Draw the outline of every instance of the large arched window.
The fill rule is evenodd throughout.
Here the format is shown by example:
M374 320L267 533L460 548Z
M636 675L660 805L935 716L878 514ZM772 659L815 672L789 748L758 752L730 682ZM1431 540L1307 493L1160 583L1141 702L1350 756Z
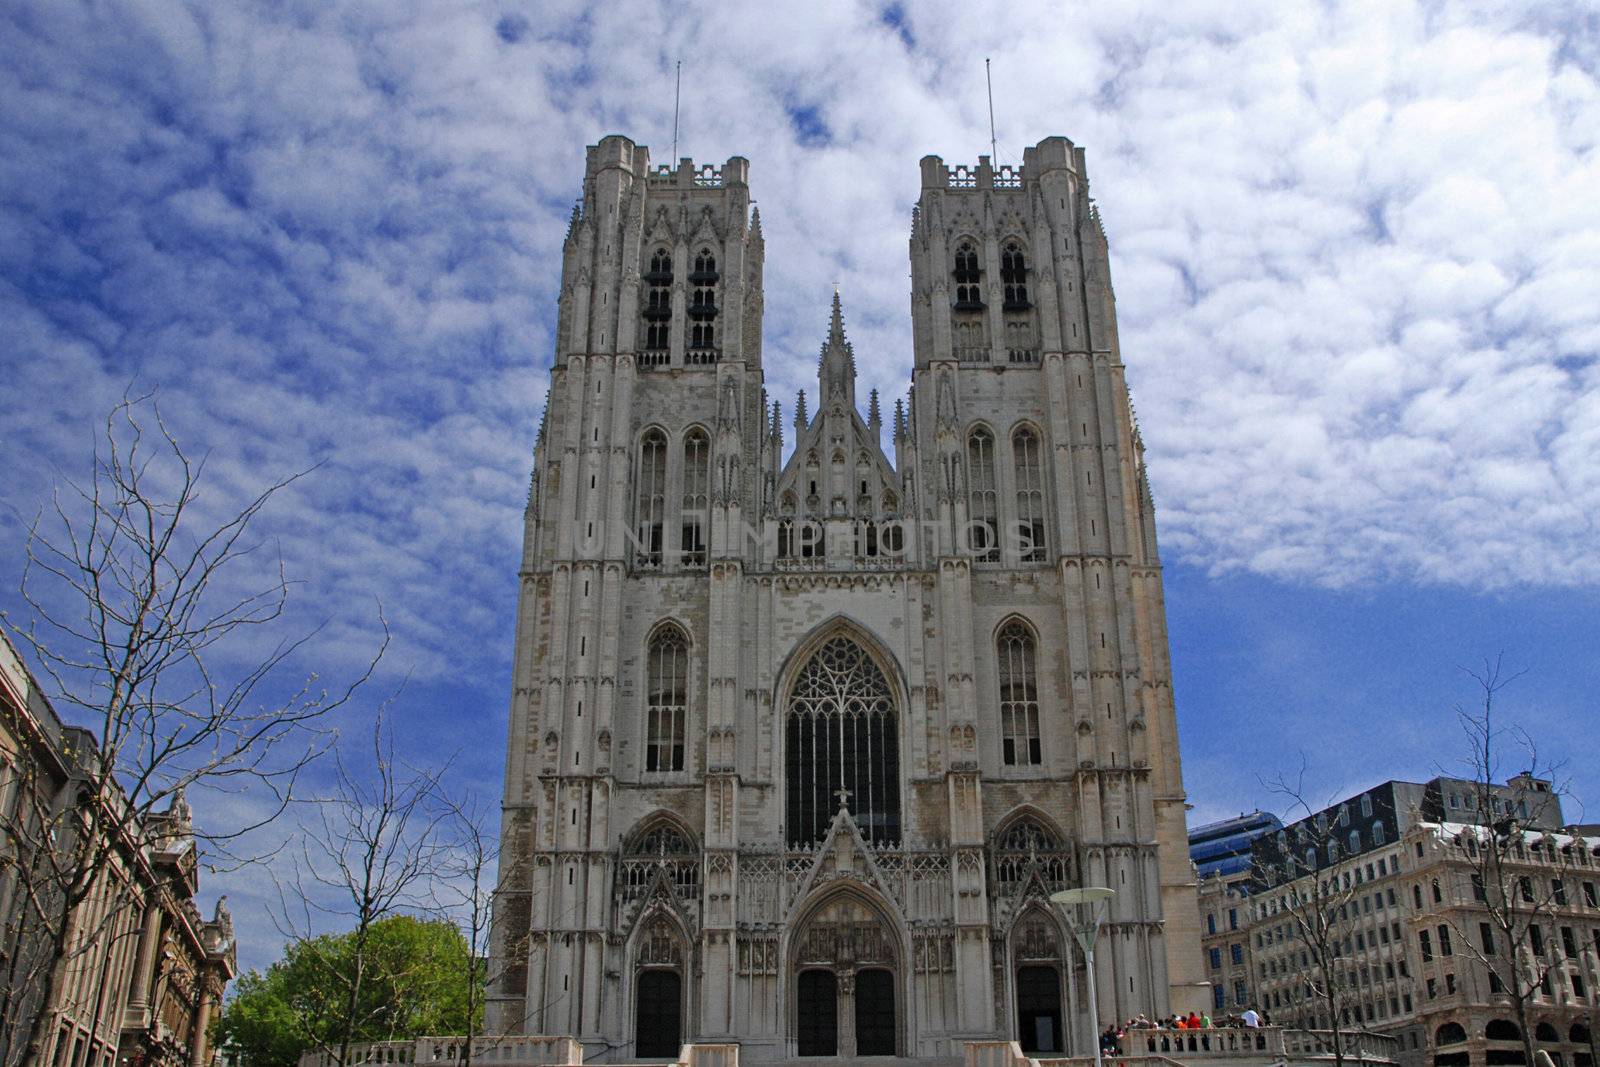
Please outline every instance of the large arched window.
M708 520L709 440L705 431L695 427L685 436L683 450L684 463L680 518L680 550L684 566L703 566L707 563L706 524Z
M683 634L676 626L666 625L651 638L647 657L645 756L645 772L664 772L681 771L684 766L687 707L688 646Z
M661 565L665 511L667 443L665 434L658 429L650 429L641 440L636 492L635 521L636 535L635 558L639 567L657 567Z
M1003 761L1006 765L1036 765L1042 762L1035 666L1035 650L1032 634L1022 622L1014 620L1000 630L997 646Z
M890 687L881 669L859 644L842 635L826 640L798 671L788 700L786 740L788 840L794 844L818 844L824 837L841 803L850 811L863 836L876 845L897 842L900 835L900 809L897 716Z
M972 431L968 439L969 520L967 533L970 548L975 558L982 561L993 561L999 559L996 482L994 458L994 437L988 429L980 426Z
M1023 562L1042 562L1046 559L1043 480L1041 450L1039 438L1031 428L1024 426L1015 431L1012 440L1016 480L1017 522L1020 555Z

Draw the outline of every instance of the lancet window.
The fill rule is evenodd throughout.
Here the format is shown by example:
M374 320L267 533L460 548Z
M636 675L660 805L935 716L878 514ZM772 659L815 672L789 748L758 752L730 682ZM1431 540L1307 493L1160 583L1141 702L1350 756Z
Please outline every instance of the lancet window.
M1042 458L1039 437L1030 427L1022 427L1015 432L1012 439L1017 503L1017 527L1020 555L1022 562L1043 562L1046 558Z
M683 633L677 627L669 625L659 630L649 643L646 668L645 772L679 772L684 768L687 706L688 645Z
M680 513L680 551L683 565L693 567L705 566L707 560L706 525L708 519L709 449L709 438L703 430L694 427L685 437L683 448L683 484Z
M953 277L955 284L955 311L977 311L983 308L980 283L981 274L977 249L971 241L962 241L957 247Z
M663 248L658 250L652 255L649 268L644 277L646 288L642 314L644 321L644 344L639 363L645 366L664 365L668 361L673 271L671 251Z
M660 567L662 559L666 498L666 476L667 442L665 434L657 428L646 432L641 440L635 501L635 563L642 568Z
M799 670L789 697L786 728L787 834L791 845L819 844L841 805L848 809L864 838L877 845L898 842L900 835L900 805L897 715L889 683L880 668L859 644L842 635L827 640Z
M631 902L648 892L654 884L657 870L664 871L676 895L686 901L697 900L699 893L700 858L695 843L686 833L671 822L662 819L649 825L644 832L635 836L625 849L621 873L621 889L624 902Z
M1003 247L1001 258L1001 279L1003 287L1003 311L1026 311L1031 305L1028 297L1027 280L1027 270L1024 253L1018 242L1010 241Z
M709 248L702 248L695 256L693 268L689 276L691 295L689 307L690 339L687 363L711 363L716 361L716 322L718 311L716 303L716 287L719 277L715 255Z
M1001 629L997 639L998 668L1003 762L1008 766L1040 764L1042 760L1036 676L1034 639L1027 626L1018 620L1013 620Z
M968 436L969 519L968 542L974 557L981 561L993 561L999 559L996 482L994 458L994 436L987 428L977 427Z

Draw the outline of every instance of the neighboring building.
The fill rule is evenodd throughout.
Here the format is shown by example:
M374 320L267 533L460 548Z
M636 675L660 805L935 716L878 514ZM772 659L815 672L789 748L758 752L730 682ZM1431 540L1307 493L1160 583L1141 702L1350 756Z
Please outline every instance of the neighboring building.
M1243 1011L1253 1003L1254 974L1249 933L1249 898L1254 878L1253 845L1261 836L1283 829L1280 819L1269 813L1257 811L1193 828L1189 833L1190 855L1199 875L1199 910L1201 925L1201 952L1211 987L1211 1010L1213 1017Z
M1217 876L1228 878L1252 871L1254 842L1265 834L1283 829L1282 821L1274 814L1257 811L1199 826L1189 831L1188 838L1191 861L1195 864L1198 876L1202 880Z
M1541 938L1548 950L1568 959L1534 1009L1539 1038L1562 1067L1593 1067L1592 1029L1600 970L1600 841L1559 832L1561 806L1546 782L1522 777L1488 791L1491 811L1482 813L1478 787L1468 781L1441 778L1425 783L1387 782L1256 842L1258 873L1280 870L1282 855L1295 857L1295 869L1340 886L1341 970L1345 983L1343 1023L1400 1037L1404 1061L1417 1067L1485 1067L1524 1062L1507 998L1490 989L1488 975L1455 943L1463 936L1481 937L1480 921L1473 917L1473 866L1467 840L1508 809L1544 826L1528 831L1529 845L1515 860L1544 886L1562 878L1567 904L1548 922ZM1302 976L1312 965L1310 954L1296 937L1288 897L1295 884L1258 878L1252 894L1247 931L1260 1007L1279 1025L1316 1029L1330 1025L1325 1002L1309 996ZM1445 810L1472 816L1471 821L1437 822L1419 816Z
M0 966L16 977L6 994L19 998L15 1017L21 1022L42 1011L46 1016L37 1063L46 1067L206 1067L211 1058L205 1029L236 969L231 918L219 899L212 921L204 921L192 899L199 885L191 812L180 794L169 811L147 819L143 840L121 850L72 919L65 959L55 959L44 927L27 905L18 869L0 872L0 916L5 920ZM11 643L0 633L0 831L0 847L9 868L44 860L30 846L45 839L39 827L59 826L58 843L72 822L61 814L77 803L99 755L93 735L61 723ZM54 999L43 1004L44 974L53 965L62 975ZM32 884L44 894L59 886L59 880L36 876Z
M1106 239L1088 193L1083 152L1059 136L1027 149L1021 167L953 166L927 156L911 225L912 391L886 424L875 392L862 410L838 296L821 343L816 415L799 403L787 459L782 414L763 389L763 241L743 161L652 166L646 148L612 135L589 149L582 197L565 244L555 357L526 516L505 800L503 873L497 899L491 1031L577 1036L593 1059L653 1058L690 1041L738 1040L746 1063L813 1055L956 1056L963 1038L1008 1038L1042 1052L1093 1047L1083 972L1048 894L1094 883L1118 890L1097 959L1102 1018L1206 1007L1151 496L1117 342Z

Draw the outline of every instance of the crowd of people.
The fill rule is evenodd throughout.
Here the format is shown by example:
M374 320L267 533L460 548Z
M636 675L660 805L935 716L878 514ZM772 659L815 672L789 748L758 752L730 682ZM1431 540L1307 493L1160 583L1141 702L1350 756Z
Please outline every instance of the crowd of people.
M1219 1028L1257 1028L1271 1024L1269 1019L1249 1007L1244 1012L1225 1016L1215 1022L1209 1014L1191 1012L1187 1016L1175 1014L1153 1021L1142 1013L1120 1025L1112 1023L1101 1035L1100 1042L1102 1053L1118 1056L1124 1052L1124 1040L1130 1031L1153 1030L1209 1030Z

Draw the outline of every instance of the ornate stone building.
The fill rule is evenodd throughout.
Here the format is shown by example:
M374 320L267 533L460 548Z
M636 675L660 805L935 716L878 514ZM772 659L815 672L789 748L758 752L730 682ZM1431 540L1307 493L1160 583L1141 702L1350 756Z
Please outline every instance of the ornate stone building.
M797 404L792 447L763 385L761 222L751 206L747 161L651 166L646 148L614 135L589 148L583 191L565 244L556 353L528 502L516 642L490 1029L578 1036L592 1060L675 1055L679 1042L737 1040L748 1062L804 1056L952 1056L962 1038L1017 1038L1032 1051L1090 1048L1084 968L1046 898L1060 888L1094 883L1117 890L1096 966L1103 1017L1206 1005L1151 497L1118 347L1105 234L1088 194L1083 151L1057 136L1028 149L1021 167L953 166L927 156L910 239L914 352L909 400L895 403L888 435L875 391L862 411L838 296L821 346L816 414Z

